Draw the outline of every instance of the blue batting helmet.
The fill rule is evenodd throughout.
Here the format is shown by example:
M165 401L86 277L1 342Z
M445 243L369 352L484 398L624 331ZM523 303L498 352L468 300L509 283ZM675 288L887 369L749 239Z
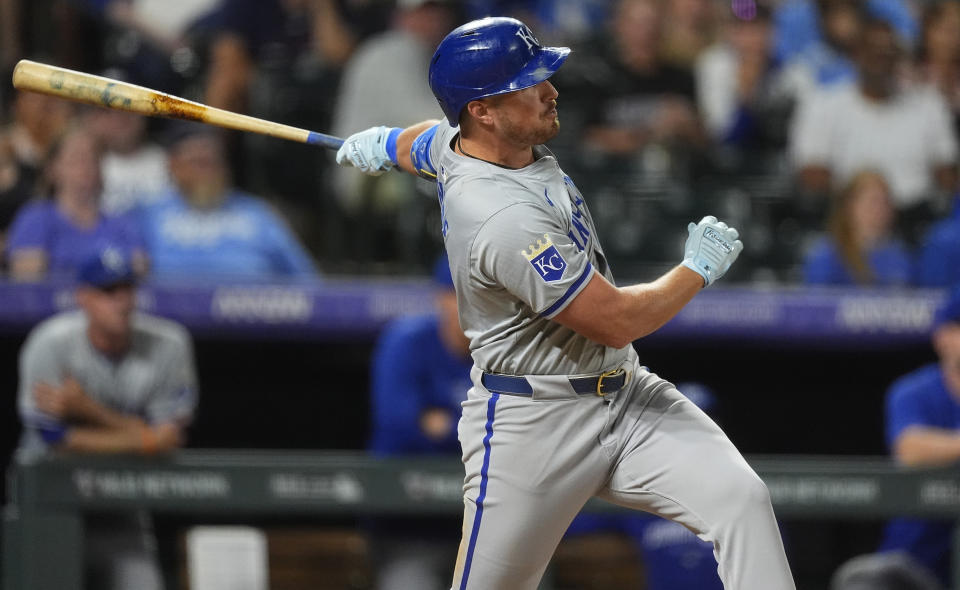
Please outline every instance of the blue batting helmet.
M450 32L439 45L431 61L429 72L429 84L450 124L454 126L458 125L461 111L472 100L520 90L537 84L547 79L557 71L570 53L570 49L563 47L542 47L528 27L517 19L504 17L489 17L467 23Z

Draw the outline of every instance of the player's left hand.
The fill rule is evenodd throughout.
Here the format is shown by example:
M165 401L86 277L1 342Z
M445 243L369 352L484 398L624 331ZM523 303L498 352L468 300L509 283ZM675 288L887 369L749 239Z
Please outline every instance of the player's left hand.
M394 163L390 158L387 151L387 141L392 129L385 126L378 126L356 133L346 138L336 155L336 160L339 165L356 167L366 174L373 176L378 176L394 167Z
M685 245L683 265L701 275L704 280L704 286L708 286L725 274L743 249L743 244L739 239L739 232L713 216L706 216L698 223L689 223L688 228L689 234Z

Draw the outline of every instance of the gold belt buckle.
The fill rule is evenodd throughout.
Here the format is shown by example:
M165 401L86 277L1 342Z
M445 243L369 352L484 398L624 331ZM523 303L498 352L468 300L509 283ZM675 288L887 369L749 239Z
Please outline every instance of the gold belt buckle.
M622 367L617 369L605 372L600 375L597 381L596 395L603 397L607 394L603 390L603 382L605 378L612 377L616 376L625 372Z

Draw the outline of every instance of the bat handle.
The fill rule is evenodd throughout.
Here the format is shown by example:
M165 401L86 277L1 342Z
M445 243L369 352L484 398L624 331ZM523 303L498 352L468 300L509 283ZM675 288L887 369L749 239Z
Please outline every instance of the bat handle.
M345 141L341 138L316 132L310 131L307 137L306 143L333 149L339 149L344 142Z

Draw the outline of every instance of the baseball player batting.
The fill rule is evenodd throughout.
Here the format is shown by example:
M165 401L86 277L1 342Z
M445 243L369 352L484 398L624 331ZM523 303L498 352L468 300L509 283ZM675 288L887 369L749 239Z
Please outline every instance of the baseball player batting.
M458 428L465 468L463 531L452 590L535 590L566 527L592 496L677 521L713 544L720 577L728 590L786 590L795 589L766 487L718 426L671 384L643 367L630 343L660 328L701 290L723 276L742 250L737 231L711 216L690 224L682 262L652 283L616 287L584 198L544 144L558 133L557 92L549 80L568 57L568 48L542 47L528 27L511 18L485 18L456 28L440 43L430 63L429 83L447 119L405 128L376 127L349 136L337 154L337 161L375 175L395 167L436 180L442 216L442 231L456 288L461 325L472 346L472 383Z

